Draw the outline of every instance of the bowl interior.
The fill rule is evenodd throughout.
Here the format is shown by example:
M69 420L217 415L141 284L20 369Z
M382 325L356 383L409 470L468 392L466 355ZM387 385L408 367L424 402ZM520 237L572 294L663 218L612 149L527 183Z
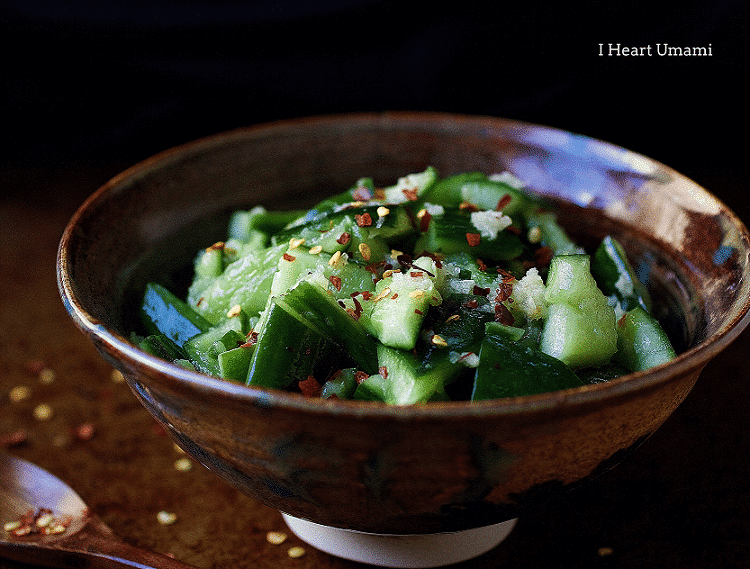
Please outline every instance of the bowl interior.
M313 118L263 125L222 134L164 152L132 168L104 186L84 204L71 225L72 231L62 261L76 304L95 321L125 338L137 327L137 307L144 284L156 275L163 284L183 291L190 279L191 261L199 249L224 238L229 212L259 204L272 208L300 208L350 186L360 176L372 176L378 184L391 184L398 177L433 165L442 176L473 169L490 173L508 170L559 207L562 222L581 243L592 244L609 232L621 239L658 300L657 313L680 353L692 350L710 340L712 344L746 324L748 303L748 236L744 225L715 197L672 169L648 158L610 144L563 131L501 119L422 113L386 113Z

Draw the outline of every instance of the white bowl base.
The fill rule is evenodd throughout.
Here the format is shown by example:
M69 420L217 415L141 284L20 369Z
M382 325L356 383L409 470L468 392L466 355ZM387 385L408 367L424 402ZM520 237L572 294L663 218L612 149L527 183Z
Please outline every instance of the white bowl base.
M374 534L326 526L298 518L282 513L284 520L292 532L298 537L315 548L335 556L355 561L384 567L403 568L430 568L452 564L474 558L494 548L506 538L515 526L517 519L513 519L497 524L457 532L409 535L391 534Z

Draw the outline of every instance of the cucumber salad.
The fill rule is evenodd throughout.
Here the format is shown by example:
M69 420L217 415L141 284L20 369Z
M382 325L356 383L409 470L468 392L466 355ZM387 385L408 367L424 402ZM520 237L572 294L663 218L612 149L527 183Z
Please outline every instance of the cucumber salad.
M668 362L676 353L652 311L650 296L617 240L609 235L590 253L574 243L554 215L511 174L487 175L472 171L441 178L433 167L405 176L389 187L376 187L371 178L361 178L349 189L305 211L270 211L262 207L232 213L226 239L199 251L194 261L194 277L184 298L154 281L147 284L139 314L145 329L131 338L142 350L198 372L252 386L288 390L315 397L377 401L399 406L454 399L475 401L543 393L599 382Z

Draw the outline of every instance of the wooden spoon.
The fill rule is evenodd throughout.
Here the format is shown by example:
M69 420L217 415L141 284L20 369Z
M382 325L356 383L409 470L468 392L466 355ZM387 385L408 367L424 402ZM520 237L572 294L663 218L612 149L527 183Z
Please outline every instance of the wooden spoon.
M0 549L0 557L31 564L62 568L95 568L186 569L192 567L164 555L134 547L119 539L105 523L93 513L72 489L52 474L26 461L0 452Z

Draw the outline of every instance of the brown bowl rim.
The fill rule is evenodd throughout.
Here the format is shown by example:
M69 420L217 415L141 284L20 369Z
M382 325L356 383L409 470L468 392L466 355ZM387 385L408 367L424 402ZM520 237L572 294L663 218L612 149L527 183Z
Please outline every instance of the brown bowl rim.
M76 228L92 206L103 200L125 182L145 175L152 169L191 151L203 151L229 140L291 127L303 127L318 123L381 121L444 122L467 121L495 128L501 125L527 127L569 134L570 131L527 122L498 117L427 111L388 111L375 113L360 112L313 116L267 122L220 132L166 149L124 170L106 182L90 195L74 213L63 232L56 257L56 272L58 288L65 307L78 328L97 342L113 357L125 360L137 369L154 371L175 390L186 388L198 393L228 398L237 403L317 414L334 414L340 416L390 418L400 420L421 419L457 419L468 417L506 416L596 404L605 399L613 399L656 387L673 379L701 369L740 335L750 322L750 294L739 313L712 335L677 356L674 360L647 370L626 375L607 382L542 394L477 402L463 401L435 402L423 405L397 406L374 402L317 399L285 391L247 386L184 369L141 351L120 334L109 329L89 314L77 299L69 268L71 263L70 249L76 237ZM750 240L750 233L735 213L718 198L696 183L695 187L720 206L742 234L746 245ZM626 149L592 137L582 136L592 141L620 150ZM683 175L666 166L675 175L685 179Z

